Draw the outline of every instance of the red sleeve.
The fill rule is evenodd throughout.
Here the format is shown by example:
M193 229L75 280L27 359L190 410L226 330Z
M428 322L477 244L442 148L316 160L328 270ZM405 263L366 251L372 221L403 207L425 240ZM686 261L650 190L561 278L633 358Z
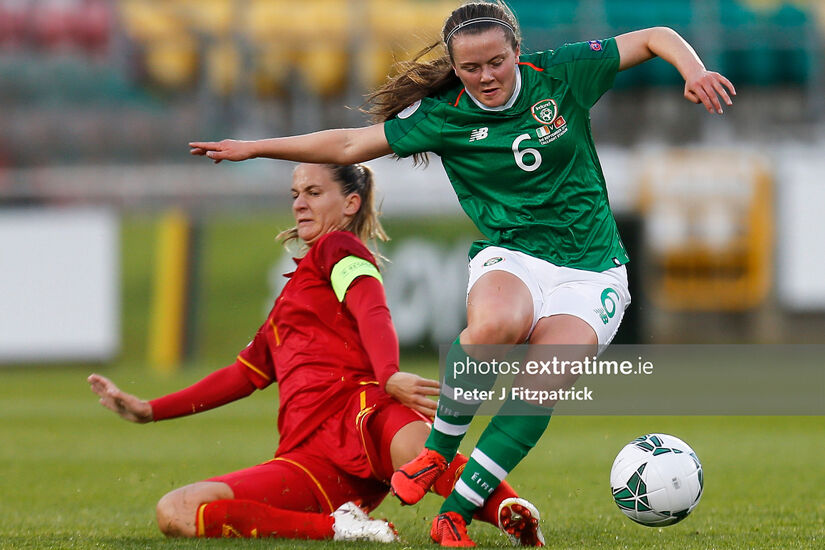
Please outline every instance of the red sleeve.
M386 303L383 286L378 280L370 276L361 276L354 281L347 291L345 300L345 304L356 320L362 343L369 357L380 387L383 389L389 377L399 370L399 348L397 336L393 326L389 310Z
M315 254L315 262L323 273L326 278L329 279L333 267L342 259L348 256L356 256L367 260L377 266L374 257L363 243L352 233L345 231L336 231L323 236L312 248L312 253Z
M195 384L175 393L150 401L153 413L153 419L156 421L188 415L212 409L249 395L255 390L255 386L247 377L245 373L246 368L238 361L230 365L214 372Z
M237 362L244 366L242 370L245 375L258 389L262 389L276 381L276 373L267 337L268 333L273 336L278 334L274 324L269 317L266 322L260 327L252 341L237 355Z

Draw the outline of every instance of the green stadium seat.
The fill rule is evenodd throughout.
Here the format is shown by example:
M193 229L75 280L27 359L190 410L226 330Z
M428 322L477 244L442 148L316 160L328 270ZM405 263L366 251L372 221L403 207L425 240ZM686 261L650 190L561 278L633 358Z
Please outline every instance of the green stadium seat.
M737 84L747 84L761 86L796 84L804 83L810 76L810 53L805 48L806 35L814 30L810 27L812 23L807 13L797 7L779 2L775 5L757 9L732 0L723 0L720 5L720 20L732 32L726 36L725 49L722 54L722 71Z
M557 0L550 2L531 0L513 0L508 3L516 15L523 29L533 29L531 28L550 30L555 26L572 22L578 18L580 0Z
M604 2L606 22L617 34L641 28L657 26L667 26L679 29L684 29L694 22L696 14L693 9L694 3L688 2L664 2L660 0L632 0L620 2Z
M525 45L532 51L557 47L563 41L589 39L581 34L582 30L592 27L616 34L650 26L668 26L674 28L695 44L708 65L727 75L738 84L770 85L807 82L816 64L809 56L814 55L809 49L810 33L814 32L813 11L820 4L777 0L773 2L752 2L744 0L713 0L706 2L647 0L632 0L622 1L606 0L583 3L578 0L560 0L552 2L533 0L513 0L510 4L519 17L525 36ZM680 80L677 74L665 63L653 61L635 69L631 75L621 74L617 79L617 88L623 88L653 85L669 85ZM714 33L712 42L702 40L700 32L709 30ZM820 8L825 22L825 4Z

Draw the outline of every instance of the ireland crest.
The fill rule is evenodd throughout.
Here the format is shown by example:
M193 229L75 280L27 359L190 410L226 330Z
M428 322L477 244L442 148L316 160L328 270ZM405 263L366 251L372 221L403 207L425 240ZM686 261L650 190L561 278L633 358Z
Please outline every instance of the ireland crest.
M532 106L531 111L532 115L536 121L543 125L550 126L554 121L558 113L558 108L556 102L552 99L545 99L538 102Z

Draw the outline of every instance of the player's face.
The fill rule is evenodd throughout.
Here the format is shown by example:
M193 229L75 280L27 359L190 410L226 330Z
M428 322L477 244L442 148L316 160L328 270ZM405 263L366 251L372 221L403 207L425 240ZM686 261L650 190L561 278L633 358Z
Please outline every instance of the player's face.
M499 28L492 28L480 34L458 34L452 40L453 69L469 93L487 107L498 107L506 103L514 93L518 58L520 54L519 47L514 50L504 30Z
M357 211L360 204L360 199L357 194L344 195L338 182L334 180L332 172L323 165L301 164L294 171L291 191L293 199L292 210L296 223L299 238L310 246L319 238L327 233L345 228L352 217Z

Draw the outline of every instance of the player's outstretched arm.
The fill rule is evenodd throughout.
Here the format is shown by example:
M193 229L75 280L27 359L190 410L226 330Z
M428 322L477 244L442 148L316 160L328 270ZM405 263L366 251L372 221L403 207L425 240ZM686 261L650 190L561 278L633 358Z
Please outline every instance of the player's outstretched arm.
M100 403L105 407L113 411L126 420L137 423L147 423L153 421L153 413L152 408L148 401L142 400L135 396L122 391L110 380L98 374L92 374L87 379L93 392L97 394L100 398Z
M217 162L224 160L239 161L255 158L271 158L306 163L326 163L343 165L363 162L393 153L383 131L383 123L360 128L326 130L309 134L252 141L224 140L217 142L189 142L190 154L198 156L205 156Z
M723 104L732 105L731 97L736 95L735 88L729 80L719 73L707 70L693 48L674 30L664 27L654 27L624 34L616 37L620 58L619 70L625 70L657 56L672 64L680 73L685 80L684 97L695 104L703 104L709 113L723 114Z
M245 376L245 366L237 361L233 364L216 371L188 387L178 391L150 401L145 401L118 389L116 385L103 376L92 374L88 379L93 391L99 395L101 404L117 413L126 420L139 423L169 419L193 414L213 409L250 395L257 387Z

